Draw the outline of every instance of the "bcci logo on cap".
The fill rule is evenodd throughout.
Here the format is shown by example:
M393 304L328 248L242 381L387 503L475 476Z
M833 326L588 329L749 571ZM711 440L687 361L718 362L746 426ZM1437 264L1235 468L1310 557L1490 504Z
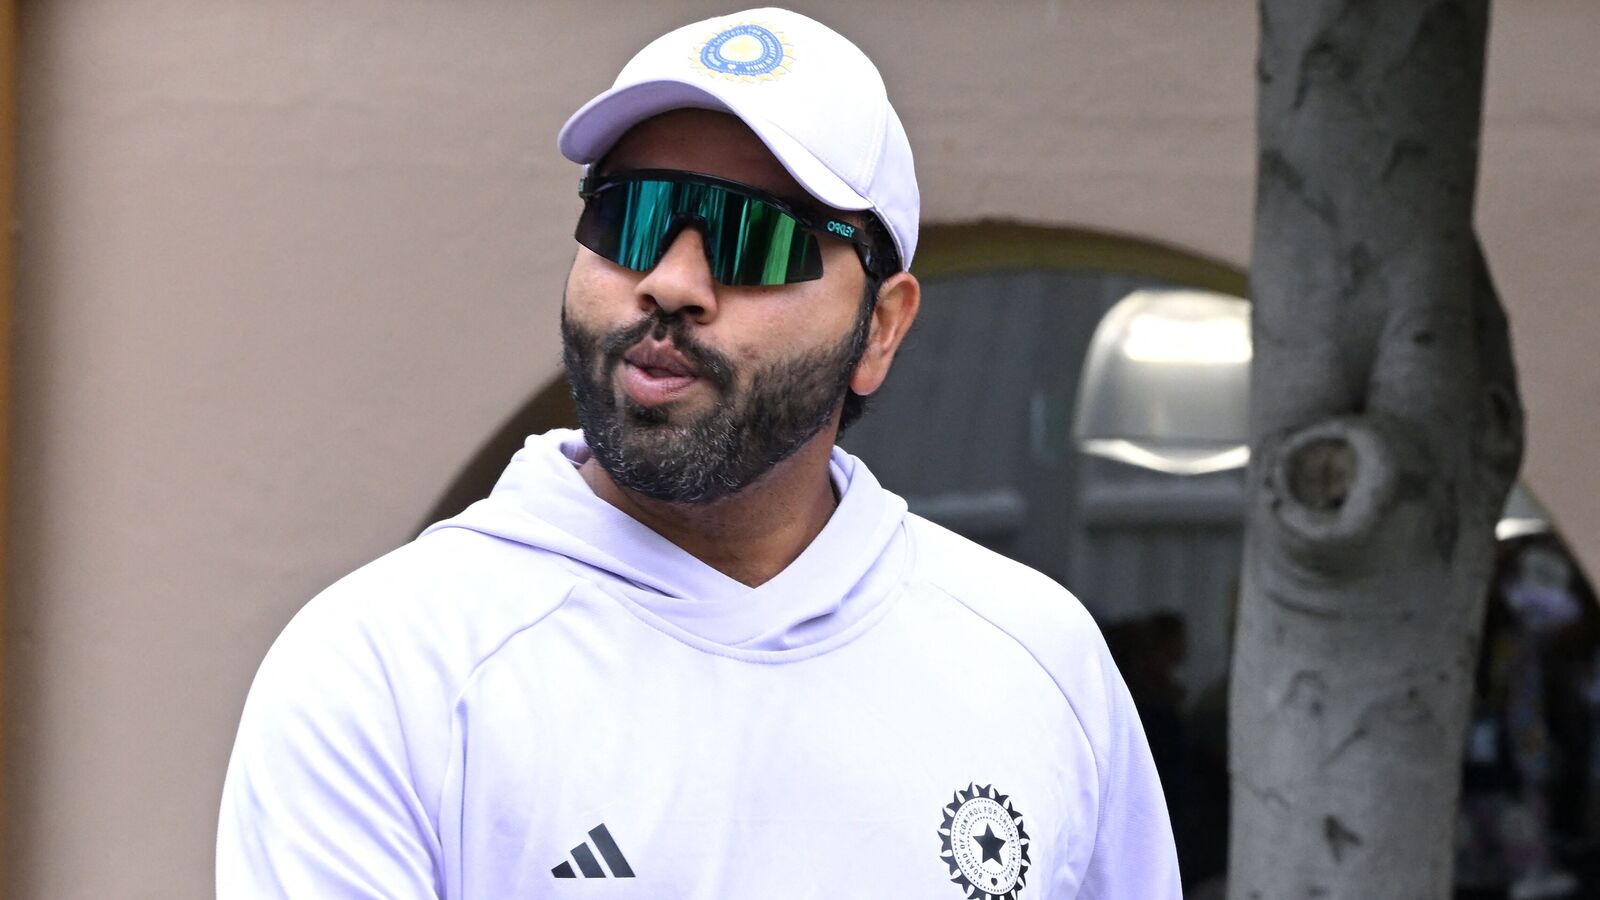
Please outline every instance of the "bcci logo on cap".
M737 81L755 81L775 79L787 73L793 61L790 47L778 33L755 23L741 23L718 32L696 48L691 58L696 67L711 75Z

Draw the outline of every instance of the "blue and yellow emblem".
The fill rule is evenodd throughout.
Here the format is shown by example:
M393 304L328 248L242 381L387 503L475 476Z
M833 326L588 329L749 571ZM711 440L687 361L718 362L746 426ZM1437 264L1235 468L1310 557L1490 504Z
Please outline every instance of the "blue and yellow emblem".
M696 48L691 60L696 67L711 75L737 81L756 81L776 79L787 73L793 61L791 49L779 34L761 25L753 23L741 23L718 32Z

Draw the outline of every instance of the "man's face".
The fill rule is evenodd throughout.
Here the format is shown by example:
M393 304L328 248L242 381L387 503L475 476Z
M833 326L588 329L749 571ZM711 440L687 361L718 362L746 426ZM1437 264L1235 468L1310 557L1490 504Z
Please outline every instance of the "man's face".
M688 227L678 233L657 266L644 274L611 263L580 245L568 280L562 324L565 362L587 441L596 459L620 486L658 500L706 504L743 489L821 433L831 439L837 412L865 344L870 320L862 300L866 276L853 249L844 241L821 239L824 274L819 280L769 287L727 287L712 280L699 231ZM667 169L710 174L747 184L786 199L810 202L806 194L754 134L732 116L700 110L679 110L648 120L626 134L607 157L604 170Z

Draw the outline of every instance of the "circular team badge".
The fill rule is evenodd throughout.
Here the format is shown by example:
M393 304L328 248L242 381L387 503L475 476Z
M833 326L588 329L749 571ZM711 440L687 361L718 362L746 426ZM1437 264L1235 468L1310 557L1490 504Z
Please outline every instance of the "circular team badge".
M994 791L992 787L969 784L968 789L955 791L953 801L944 807L942 824L938 832L942 841L941 856L949 868L950 879L965 892L968 900L1015 900L1025 884L1029 861L1028 850L1029 840L1020 813L1015 810L1007 796Z
M694 60L707 73L735 80L770 80L785 74L793 60L789 47L779 34L761 25L753 23L741 23L718 32L696 48Z

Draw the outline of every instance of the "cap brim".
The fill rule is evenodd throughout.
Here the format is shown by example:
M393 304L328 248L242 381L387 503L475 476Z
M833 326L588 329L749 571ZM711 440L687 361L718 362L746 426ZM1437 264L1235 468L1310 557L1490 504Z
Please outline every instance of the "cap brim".
M736 116L750 128L801 186L821 203L840 210L866 210L873 205L779 126L704 86L666 79L641 82L611 89L590 100L567 121L557 137L561 154L578 164L596 163L630 128L648 118L678 108L699 108L725 111Z

